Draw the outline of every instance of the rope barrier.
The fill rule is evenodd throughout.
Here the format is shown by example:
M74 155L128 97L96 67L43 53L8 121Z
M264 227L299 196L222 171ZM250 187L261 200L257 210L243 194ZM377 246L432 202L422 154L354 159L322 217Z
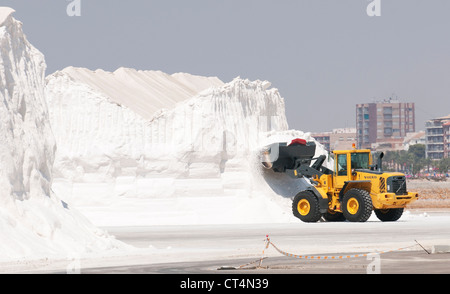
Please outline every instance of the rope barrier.
M321 255L316 256L308 255L300 255L289 253L279 249L270 239L268 235L267 235L265 240L266 244L266 249L271 245L277 251L281 254L290 257L301 259L316 259L320 260L321 259L328 260L352 258L365 257L376 254L382 254L387 253L404 250L415 246L417 245L414 245L410 246L396 249L387 251L382 251L371 253L358 254L350 255L325 256L319 256ZM264 255L264 250L263 253Z
M378 255L392 252L399 251L414 247L419 245L423 248L416 240L416 243L418 244L387 251L379 251L370 253L347 255L324 256L322 255L301 255L289 253L280 249L270 240L269 235L266 235L265 244L262 254L259 260L256 260L240 266L236 267L224 266L217 270L238 269L242 269L247 266L259 262L258 266L255 268L261 268L262 262L263 260L269 258L264 256L266 251L271 245L276 251L285 256L300 259L305 259L326 260L339 260L346 259L363 257L367 257L373 255Z

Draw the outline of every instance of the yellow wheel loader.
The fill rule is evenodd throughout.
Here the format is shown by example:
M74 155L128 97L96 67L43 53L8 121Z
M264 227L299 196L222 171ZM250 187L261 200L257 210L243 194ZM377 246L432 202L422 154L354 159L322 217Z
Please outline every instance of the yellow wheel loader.
M406 205L418 199L418 193L407 191L405 174L394 172L383 172L382 167L383 152L378 157L375 164L370 149L359 149L333 151L334 157L334 170L324 167L325 155L314 158L316 146L314 142L307 142L301 139L295 139L291 144L281 143L276 143L266 147L262 153L262 166L275 172L285 173L294 178L308 178L312 185L306 189L293 196L292 209L294 216L305 222L318 222L322 217L327 221L337 221L364 222L368 220L373 210L380 221L397 221L401 216Z

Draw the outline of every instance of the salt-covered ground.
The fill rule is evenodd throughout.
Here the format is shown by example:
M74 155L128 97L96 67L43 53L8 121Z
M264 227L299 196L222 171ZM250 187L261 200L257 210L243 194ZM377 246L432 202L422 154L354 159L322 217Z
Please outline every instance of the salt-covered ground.
M416 240L430 252L433 245L450 245L450 228L447 224L450 220L450 212L446 211L428 213L411 211L406 213L398 222L390 223L379 222L373 215L367 223L333 223L323 222L312 224L297 222L286 224L263 223L259 224L219 225L200 225L124 227L105 228L119 239L133 246L133 249L90 254L62 256L58 259L22 260L0 263L0 272L10 273L17 272L29 272L33 273L46 272L90 272L89 268L104 268L95 272L109 273L108 267L125 267L121 272L133 271L134 267L147 265L149 272L164 264L189 262L193 266L204 261L217 261L216 266L209 269L210 273L218 273L214 270L232 260L236 260L234 266L238 266L261 257L265 236L269 235L272 242L282 250L298 255L338 255L342 253L372 253L408 247L401 252L415 252L424 250L414 241ZM265 253L266 257L272 258L282 256L271 246ZM172 264L172 271L178 266L186 266ZM279 262L279 267L284 264ZM189 274L189 269L184 270Z

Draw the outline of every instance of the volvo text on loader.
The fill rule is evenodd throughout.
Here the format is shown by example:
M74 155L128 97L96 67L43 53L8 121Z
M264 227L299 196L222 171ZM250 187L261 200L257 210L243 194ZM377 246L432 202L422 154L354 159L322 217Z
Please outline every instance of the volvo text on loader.
M400 218L406 205L418 199L418 193L407 191L405 174L394 172L383 172L382 167L383 152L379 156L375 164L370 149L359 149L333 151L334 157L334 171L323 166L326 156L324 155L314 158L316 147L315 142L307 142L301 139L295 139L291 144L277 143L266 147L262 153L262 160L263 166L276 172L285 173L294 178L308 178L312 185L303 191L299 191L293 199L292 211L294 215L304 222L316 222L323 218L328 221L337 221L364 222L368 220L373 210L380 221L395 221ZM310 165L314 159L314 163Z

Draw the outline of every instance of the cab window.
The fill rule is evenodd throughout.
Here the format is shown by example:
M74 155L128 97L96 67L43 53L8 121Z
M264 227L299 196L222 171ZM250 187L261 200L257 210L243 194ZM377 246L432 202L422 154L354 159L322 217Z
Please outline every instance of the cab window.
M368 169L369 167L369 153L352 153L351 156L351 168L354 169Z
M339 154L337 157L337 166L338 176L346 176L347 174L347 155L345 154Z

